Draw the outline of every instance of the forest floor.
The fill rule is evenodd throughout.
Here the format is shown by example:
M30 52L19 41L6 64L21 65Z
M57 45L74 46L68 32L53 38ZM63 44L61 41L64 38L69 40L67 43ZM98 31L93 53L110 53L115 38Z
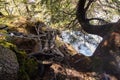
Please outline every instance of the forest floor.
M91 58L82 55L75 50L70 44L63 42L61 38L60 37L60 31L52 28L45 25L44 22L38 21L32 22L26 18L20 17L13 21L11 21L6 25L10 24L9 25L6 29L3 29L1 33L3 35L0 40L3 41L13 44L16 47L8 47L16 53L20 69L18 73L18 80L117 80L115 77L109 74L107 74L104 72L100 72L101 67L92 66L100 63L95 61L95 63L92 62Z

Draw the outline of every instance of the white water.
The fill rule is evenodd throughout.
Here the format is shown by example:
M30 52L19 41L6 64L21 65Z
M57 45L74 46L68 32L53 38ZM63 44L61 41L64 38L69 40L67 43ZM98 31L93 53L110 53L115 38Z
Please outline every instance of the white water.
M78 35L76 35L75 32L63 31L62 34L63 41L64 41L71 44L71 45L73 45L73 46L78 52L83 54L87 56L91 56L95 50L102 39L102 38L95 35L88 35L94 39L92 39L88 39L88 41L90 40L90 44L89 42L86 41L85 42L84 34L83 34L79 32L76 32L80 34ZM77 41L74 41L71 43L71 39L73 38L70 38L70 36L74 36L76 40ZM94 44L91 44L92 43Z

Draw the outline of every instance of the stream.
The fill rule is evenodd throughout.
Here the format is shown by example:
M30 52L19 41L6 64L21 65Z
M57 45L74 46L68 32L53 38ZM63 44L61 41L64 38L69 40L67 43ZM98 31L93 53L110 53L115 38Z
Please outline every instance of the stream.
M96 35L86 34L84 34L78 31L63 31L62 33L62 37L63 41L68 43L72 45L78 52L79 53L81 53L86 56L92 56L93 53L97 47L100 42L101 42L102 38Z

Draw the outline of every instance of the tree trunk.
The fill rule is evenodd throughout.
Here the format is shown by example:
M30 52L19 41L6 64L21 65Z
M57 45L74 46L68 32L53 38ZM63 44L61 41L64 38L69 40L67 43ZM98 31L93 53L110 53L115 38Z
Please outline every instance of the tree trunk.
M90 34L93 34L98 35L104 38L103 39L102 41L97 48L93 54L93 56L91 58L94 63L95 58L96 59L101 62L100 63L98 66L95 67L97 68L101 66L101 67L103 71L102 72L106 71L104 72L114 75L119 79L117 80L120 80L120 19L118 22L114 23L110 23L103 25L93 25L89 23L90 18L89 20L86 16L86 12L89 7L92 2L93 4L93 1L92 0L88 0L90 1L88 2L89 4L88 3L86 8L85 5L87 0L79 0L76 14L78 20L80 24L84 31L85 31ZM99 70L101 70L100 68Z

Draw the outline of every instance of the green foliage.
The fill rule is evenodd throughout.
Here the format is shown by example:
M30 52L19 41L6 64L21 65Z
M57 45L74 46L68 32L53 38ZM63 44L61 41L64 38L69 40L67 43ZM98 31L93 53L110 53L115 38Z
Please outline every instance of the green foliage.
M77 5L73 5L71 1L69 0L63 0L65 1L57 0L44 0L38 1L40 0L35 0L34 2L30 2L27 0L7 0L9 1L4 1L4 3L1 3L2 8L1 9L0 11L4 13L6 15L12 16L13 15L19 15L26 16L32 18L39 18L41 20L45 21L46 23L55 27L55 26L62 27L66 26L66 24L67 24L71 21L69 20L73 20L75 17L75 6ZM8 4L5 4L6 3Z
M0 12L4 13L5 15L9 15L9 16L13 15L17 15L26 16L32 18L39 18L37 19L42 20L49 25L53 26L51 27L64 28L75 19L76 2L79 0L71 1L73 0L62 0L64 1L58 0L35 0L32 2L29 1L31 0L10 0L4 1L6 0L0 0L1 4L0 5ZM111 18L113 18L113 15L120 14L119 11L120 11L119 7L120 9L120 1L118 0L106 0L104 1L100 1L102 2L97 1L90 7L88 16L92 17L94 17L92 16L97 17L94 15L96 10L100 12L101 12L102 15L99 17L103 18L105 14L106 17L104 18L108 21L110 21ZM72 27L73 25L75 27L79 25L76 25L72 24ZM109 13L111 15L106 15ZM103 8L100 7L102 6Z
M50 21L52 24L52 26L59 27L64 28L62 27L68 26L65 24L67 24L71 21L69 20L73 20L75 17L75 9L74 11L75 5L72 5L72 2L69 0L63 0L65 1L57 0L42 0L41 3L43 5L45 5L48 10L48 12L50 12L51 17L51 21Z

